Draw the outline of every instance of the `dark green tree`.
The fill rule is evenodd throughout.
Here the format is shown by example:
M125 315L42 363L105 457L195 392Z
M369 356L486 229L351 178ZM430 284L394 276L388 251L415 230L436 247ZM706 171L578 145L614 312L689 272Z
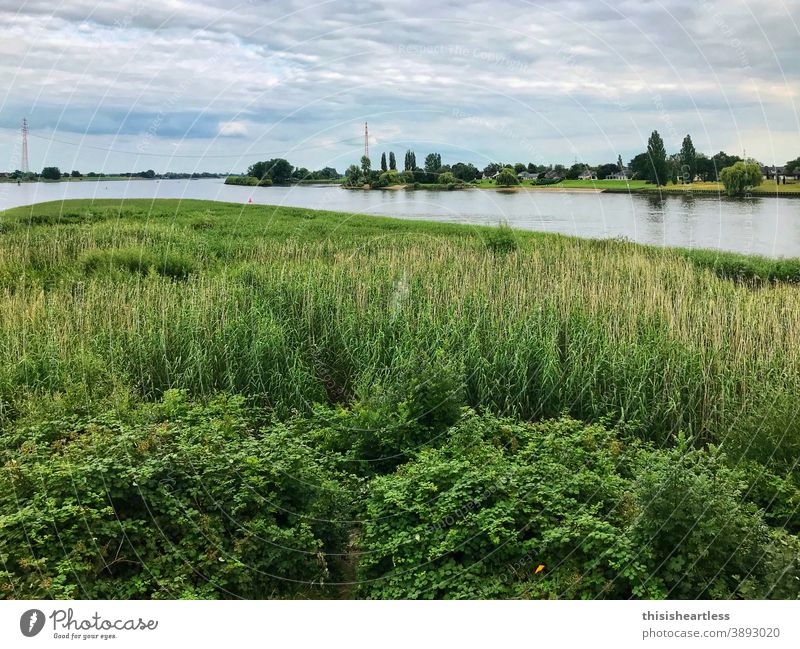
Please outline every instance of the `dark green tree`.
M61 177L61 173L58 167L51 166L43 168L41 175L42 179L53 180L59 180Z
M497 173L501 171L505 167L501 163L493 162L484 167L483 174L486 177L490 177Z
M667 158L666 151L663 140L655 129L649 138L647 148L647 152L650 159L651 173L649 180L658 185L665 185L668 177L667 170Z
M619 169L618 164L614 163L607 163L598 166L596 173L598 179L604 179L608 176L617 173Z
M427 173L434 173L438 172L441 167L441 155L437 153L431 153L426 156L424 168Z
M459 162L453 165L451 170L455 178L466 182L470 182L474 180L478 177L479 173L478 169L473 164Z
M371 169L371 163L370 159L366 156L362 156L360 161L361 165L362 172L365 178L369 177Z
M269 178L272 183L279 184L283 184L288 182L292 175L293 167L288 161L282 158L278 158L265 161L256 162L248 168L247 175L252 176L260 180L264 178Z
M690 135L687 134L682 143L680 154L680 161L681 167L679 175L683 183L692 183L697 173L697 154Z
M348 167L345 174L346 180L346 184L349 186L356 186L362 183L362 177L361 170L358 165L353 164Z
M648 153L640 153L629 162L629 168L632 179L643 180L649 180L651 168Z
M396 170L396 162L395 155L391 150L389 153L389 169L392 170Z
M416 162L415 153L411 150L407 150L405 155L404 170L407 171L414 171L416 168Z
M380 163L382 172L386 172L388 169L386 155L384 151L381 155L381 159Z

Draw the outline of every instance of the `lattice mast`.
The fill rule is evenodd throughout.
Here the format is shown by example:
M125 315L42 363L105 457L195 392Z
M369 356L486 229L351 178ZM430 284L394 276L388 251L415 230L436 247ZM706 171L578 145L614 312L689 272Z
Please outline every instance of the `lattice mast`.
M28 143L27 141L28 131L28 126L27 119L23 117L21 128L22 141L21 160L21 171L25 173L29 173Z
M369 159L369 144L368 125L366 121L365 123L364 138L365 138L364 143L364 156Z

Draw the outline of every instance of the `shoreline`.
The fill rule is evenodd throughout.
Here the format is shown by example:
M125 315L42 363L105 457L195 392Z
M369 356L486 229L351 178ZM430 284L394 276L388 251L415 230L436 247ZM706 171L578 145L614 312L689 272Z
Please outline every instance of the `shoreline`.
M533 230L511 227L515 235L522 237L564 238L596 245L620 245L631 246L657 254L672 253L687 257L714 257L718 260L733 261L745 261L749 264L779 264L787 262L800 262L800 256L771 256L754 253L745 253L716 248L702 247L668 246L611 237L588 237L543 230ZM274 210L299 209L289 206L240 203L208 199L140 198L117 199L107 198L90 199L77 198L71 199L39 202L0 210L0 219L10 216L16 220L16 211L57 204L63 211L64 206L72 204L76 206L88 202L101 207L125 203L135 208L139 204L149 205L151 209L159 204L174 203L184 206L196 204L199 210L205 204L233 207L241 209L266 208ZM450 230L454 232L469 233L479 230L495 230L500 226L491 224L470 225L462 223L429 219L408 219L396 216L377 214L361 214L338 210L309 209L303 211L317 215L332 215L359 219L368 218L371 224L379 226L381 222L387 222L409 230L430 228ZM800 269L788 283L800 284Z

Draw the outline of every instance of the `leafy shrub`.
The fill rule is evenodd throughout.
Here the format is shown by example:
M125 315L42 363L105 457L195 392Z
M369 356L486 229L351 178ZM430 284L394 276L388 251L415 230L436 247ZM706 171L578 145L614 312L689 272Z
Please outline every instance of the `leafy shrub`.
M507 224L500 224L498 227L488 230L485 244L488 250L497 254L504 254L512 252L517 249L517 243L516 236L513 229Z
M273 185L273 182L270 178L265 176L259 180L258 181L257 185L261 187L268 187Z
M227 176L224 184L229 185L234 185L255 186L259 184L258 178L251 176Z
M610 431L567 419L535 425L521 424L468 413L451 432L449 442L440 449L429 449L391 475L374 478L369 487L360 574L362 595L379 598L470 598L624 596L646 580L647 569L621 531L632 512L625 496L627 482L615 467L628 451Z
M320 451L341 454L346 460L346 470L365 475L391 470L411 457L423 446L441 443L443 433L460 418L464 386L462 367L448 358L444 350L438 349L428 354L420 353L392 370L391 380L384 385L377 381L358 389L361 397L349 408L316 408L312 419L298 425L305 426Z
M113 269L120 269L139 274L146 275L152 270L160 275L176 279L185 279L193 270L193 264L188 258L172 253L165 253L161 255L156 255L141 249L115 249L91 251L83 255L81 261L85 274L92 274Z
M729 598L746 593L748 597L768 595L778 585L774 582L776 570L769 581L767 556L774 555L773 538L754 504L743 498L743 474L727 465L725 456L713 448L708 452L691 448L682 437L675 449L650 454L635 483L634 496L639 514L628 533L635 545L652 556L649 583L656 586L663 596L674 599L697 598ZM795 577L784 573L781 581Z
M255 426L241 399L220 397L205 406L192 405L178 392L167 392L159 405L121 417L115 414L43 422L11 431L0 440L4 470L0 475L0 544L2 559L0 589L17 598L282 597L308 593L330 578L335 566L330 554L344 546L344 531L337 521L346 518L348 496L324 460L301 443L296 433L279 424Z
M360 570L361 595L373 598L641 598L797 596L798 539L766 526L754 505L743 498L741 475L726 466L721 453L689 450L685 444L666 452L631 441L626 433L565 418L530 425L469 413L452 429L443 447L426 449L390 475L376 477L369 483Z

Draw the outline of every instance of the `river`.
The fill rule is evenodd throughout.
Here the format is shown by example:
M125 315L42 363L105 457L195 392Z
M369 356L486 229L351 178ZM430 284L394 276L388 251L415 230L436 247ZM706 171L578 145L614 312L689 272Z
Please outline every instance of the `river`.
M249 187L224 185L221 179L180 180L87 181L54 183L0 184L0 210L39 202L77 198L180 198L266 204L471 224L496 224L506 222L513 227L593 238L620 238L657 245L710 248L778 257L800 256L800 199L770 198L727 199L704 195L679 195L660 198L650 195L539 191L504 192L493 190L443 191L348 191L336 186Z

